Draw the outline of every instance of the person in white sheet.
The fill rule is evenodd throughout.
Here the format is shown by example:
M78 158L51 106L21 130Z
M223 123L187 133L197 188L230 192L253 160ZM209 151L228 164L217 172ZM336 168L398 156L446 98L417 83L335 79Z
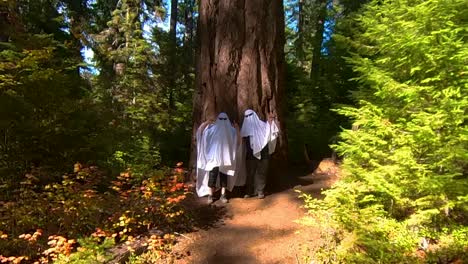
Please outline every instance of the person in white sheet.
M209 120L201 124L197 131L197 181L196 186L197 196L202 197L208 195L208 202L210 205L213 201L213 196L216 186L221 186L221 195L220 200L224 203L228 202L226 195L226 188L231 192L236 181L235 176L235 170L236 166L235 162L238 143L240 141L239 132L239 128L236 124L232 125L226 113L220 113L215 121Z
M270 156L275 150L277 138L278 138L279 130L274 120L273 114L269 114L267 123L261 120L253 110L249 109L245 111L241 132L241 136L244 142L244 146L246 150L245 155L246 171L245 198L256 195L261 199L265 197L264 190L266 183L266 176L268 168L268 163Z

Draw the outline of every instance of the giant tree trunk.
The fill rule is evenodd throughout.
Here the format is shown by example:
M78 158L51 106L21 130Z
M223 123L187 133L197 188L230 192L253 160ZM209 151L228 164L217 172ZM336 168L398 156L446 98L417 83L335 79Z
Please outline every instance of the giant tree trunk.
M284 97L284 14L282 0L200 0L199 7L197 76L193 108L193 136L201 122L212 116L216 116L220 112L226 112L232 121L242 124L244 111L250 108L256 111L261 119L265 120L268 112L274 112L277 116L277 122L282 133L277 148L274 158L286 160L287 145L282 104ZM192 162L195 157L192 151Z

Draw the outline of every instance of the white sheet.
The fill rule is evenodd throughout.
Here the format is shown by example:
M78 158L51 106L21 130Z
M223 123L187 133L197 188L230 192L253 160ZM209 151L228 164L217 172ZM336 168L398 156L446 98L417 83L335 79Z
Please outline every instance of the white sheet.
M243 125L242 123L241 136L244 137L250 137L250 142L253 154L257 159L261 159L261 151L268 143L269 153L270 154L274 153L276 146L276 142L279 134L279 130L275 122L273 120L271 123L260 120L257 114L253 110L249 109L245 111Z
M232 126L226 113L220 113L214 123L209 125L202 132L200 126L196 135L197 143L197 179L196 190L199 197L207 196L211 192L208 186L208 174L213 168L218 167L220 172L228 175L228 184L227 188L231 192L236 182L236 174L235 172L236 166L237 138L237 134L236 129Z

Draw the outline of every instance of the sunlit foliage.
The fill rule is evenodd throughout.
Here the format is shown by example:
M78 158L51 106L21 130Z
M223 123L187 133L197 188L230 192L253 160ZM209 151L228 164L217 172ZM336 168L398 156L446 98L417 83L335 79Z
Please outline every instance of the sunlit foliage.
M185 198L188 188L184 183L185 171L181 168L165 171L155 171L152 176L142 181L134 177L130 171L123 172L115 178L109 188L103 187L103 173L95 167L84 167L80 164L75 164L74 173L64 175L61 182L41 186L38 181L45 176L38 170L24 176L21 183L21 188L9 199L1 202L0 238L0 261L15 256L21 256L16 258L36 260L43 264L57 259L76 258L70 254L76 251L81 255L88 251L90 257L97 257L99 251L93 251L93 247L108 247L116 243L131 240L137 235L152 229L176 230L189 223L183 208L178 204ZM105 257L104 250L101 257Z
M334 147L344 158L344 176L331 190L325 192L326 197L322 202L304 194L309 213L306 223L319 222L322 230L324 242L313 257L325 263L447 263L467 261L467 209L468 128L466 123L468 104L468 89L466 76L468 52L466 44L466 2L456 0L402 1L375 1L365 7L357 17L359 27L353 37L339 39L358 51L349 61L358 75L356 79L361 85L354 97L359 107L342 107L337 112L352 118L354 129L341 132L341 142Z

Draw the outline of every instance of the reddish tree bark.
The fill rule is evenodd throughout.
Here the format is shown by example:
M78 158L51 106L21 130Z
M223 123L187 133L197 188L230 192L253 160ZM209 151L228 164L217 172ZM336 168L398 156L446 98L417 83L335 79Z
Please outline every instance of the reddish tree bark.
M212 116L216 116L220 112L226 112L232 121L242 124L244 111L249 108L255 110L264 121L269 111L277 114L277 123L281 131L281 135L275 156L278 159L286 160L287 146L282 102L284 98L284 18L283 4L281 0L200 0L199 5L198 39L197 76L193 105L193 136L201 122Z

